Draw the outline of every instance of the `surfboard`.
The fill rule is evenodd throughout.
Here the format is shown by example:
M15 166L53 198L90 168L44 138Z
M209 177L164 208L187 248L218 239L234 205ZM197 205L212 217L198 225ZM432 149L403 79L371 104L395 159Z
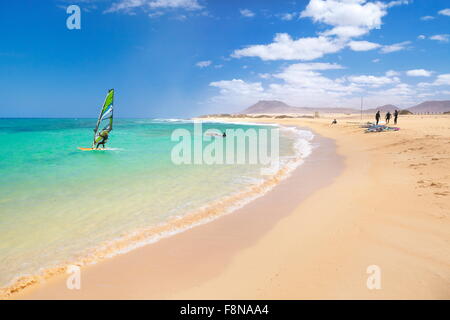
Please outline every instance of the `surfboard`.
M90 148L78 147L79 150L86 151L106 151L111 150L113 149L105 148L98 148L100 149Z

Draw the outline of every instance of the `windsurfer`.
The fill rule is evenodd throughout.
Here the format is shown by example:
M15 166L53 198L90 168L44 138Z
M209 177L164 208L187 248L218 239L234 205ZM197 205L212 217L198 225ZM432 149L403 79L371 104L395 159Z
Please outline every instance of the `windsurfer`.
M99 149L100 145L104 147L103 148L105 147L105 143L106 143L109 137L109 130L105 129L104 130L103 129L99 135L98 141L96 147L96 149Z

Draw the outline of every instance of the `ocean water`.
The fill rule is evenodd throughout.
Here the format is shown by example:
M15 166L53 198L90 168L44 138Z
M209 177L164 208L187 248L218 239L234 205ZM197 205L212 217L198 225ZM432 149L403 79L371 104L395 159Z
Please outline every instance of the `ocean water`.
M0 119L0 288L10 286L20 277L37 275L51 268L57 268L73 262L89 263L157 239L163 234L167 235L190 227L216 217L224 212L229 211L270 188L270 177L261 175L261 164L227 165L175 165L171 159L171 151L178 142L170 140L173 130L182 128L190 131L194 140L193 123L187 121L167 120L117 119L107 146L113 150L88 152L78 150L77 147L90 147L95 119ZM291 128L280 130L280 152L283 174L300 164L311 151L312 133ZM257 129L274 127L244 124L204 123L202 129Z

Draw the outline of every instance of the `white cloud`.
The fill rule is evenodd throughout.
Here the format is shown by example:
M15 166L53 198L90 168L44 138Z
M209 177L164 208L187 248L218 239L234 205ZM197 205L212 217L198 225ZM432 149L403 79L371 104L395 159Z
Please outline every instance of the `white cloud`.
M254 17L255 15L255 13L248 9L241 9L240 12L241 15L245 17Z
M416 77L430 77L432 74L432 72L424 69L415 69L413 70L409 70L405 73L409 76Z
M212 82L208 85L219 89L219 94L211 98L210 103L217 105L222 105L227 107L227 109L235 107L243 108L243 107L254 103L259 100L270 99L270 95L264 92L264 90L260 82L246 82L241 79L234 79L230 80L224 80Z
M376 43L365 41L350 41L348 45L354 51L367 51L375 49L381 47L381 45Z
M145 0L122 0L112 4L112 6L106 10L105 9L105 13L123 11L127 11L131 9L143 6L146 2Z
M292 13L286 13L281 15L281 19L285 21L290 21L294 19L297 15L298 14L294 12Z
M222 81L209 85L220 88L220 93L211 99L210 103L221 106L227 110L233 109L239 111L259 100L279 100L295 106L314 107L350 107L359 108L361 95L365 97L365 105L374 107L380 105L390 103L398 105L411 104L416 93L410 86L400 83L395 83L389 89L384 86L380 89L376 86L366 86L368 90L361 86L350 83L344 78L331 79L317 72L293 65L286 68L278 74L274 74L271 78L281 80L282 82L275 81L263 87L258 83L248 83L242 80Z
M235 93L244 94L248 94L259 93L264 91L262 87L260 82L248 83L240 79L234 79L232 80L225 80L213 82L210 83L210 86L216 87L220 89L222 94Z
M390 45L386 45L381 48L381 52L384 53L390 53L406 49L407 47L411 42L409 41L405 41L403 42Z
M261 73L257 75L259 76L259 77L263 79L268 79L272 76L268 73Z
M151 18L156 18L161 16L165 14L164 13L160 11L155 11L157 12L149 13L148 17L149 16Z
M205 61L200 61L196 63L196 67L197 66L201 68L204 68L210 66L212 62L213 61L207 60Z
M389 84L398 83L399 79L395 77L379 76L365 75L362 75L358 76L352 76L348 77L348 80L355 83L360 85L371 86L376 87Z
M286 67L279 73L273 75L273 77L284 80L284 88L295 89L305 89L317 91L328 91L345 93L346 94L353 91L357 88L350 89L352 88L342 85L340 81L336 81L326 77L322 76L322 74L316 71L343 69L342 65L326 63L296 63L298 64L293 64ZM280 85L271 84L271 86L280 90Z
M140 7L147 9L176 9L178 8L188 10L198 10L203 8L198 2L197 0L121 0L112 4L111 7L106 10L105 9L105 13L125 11L123 12L129 12L134 9Z
M443 15L450 16L450 8L445 8L447 9L440 10L438 13L438 14Z
M354 37L358 37L366 34L367 32L368 31L364 28L351 26L339 26L323 32L321 34L325 36L337 36L344 39L349 39Z
M419 35L418 38L419 40L423 40L427 38L426 37L425 35Z
M150 8L181 8L189 10L198 10L204 8L196 1L198 0L153 0L155 1L150 1L148 4Z
M422 21L429 21L435 19L435 17L431 16L424 16L420 18Z
M236 58L247 57L258 57L264 60L311 60L319 58L328 53L334 53L342 49L345 45L340 41L322 36L317 37L301 38L294 41L287 33L280 33L275 36L273 43L266 45L255 45L247 47L243 49L235 50L232 56Z
M430 37L431 41L432 40L443 42L447 42L449 41L449 37L450 35L448 34L441 34L439 35L435 35Z
M392 1L387 4L387 6L388 8L401 5L406 5L410 3L411 3L412 0L411 1L409 0L394 0L396 1Z
M389 97L394 96L401 96L414 95L415 91L412 89L410 85L404 83L400 83L388 89L384 89L383 91L377 93L381 94L380 93L385 95Z
M399 72L391 71L386 72L386 76L364 75L354 75L346 77L331 78L323 74L329 70L343 69L342 65L329 63L297 63L284 67L279 73L269 74L260 74L261 78L265 79L264 86L259 82L247 82L241 79L237 79L213 82L209 85L220 89L219 94L212 98L209 102L228 110L233 109L239 111L259 100L280 100L294 106L315 107L348 107L359 108L361 96L364 96L364 103L367 108L391 103L401 107L419 103L418 99L429 98L439 99L442 90L436 90L433 86L450 85L450 74L439 75L434 82L418 86L402 83L397 76Z
M308 17L312 18L314 22L320 22L336 27L328 32L341 36L348 36L350 29L352 36L357 34L361 35L367 33L373 29L380 28L382 23L381 18L387 14L387 5L380 2L367 2L364 0L311 0L304 11L302 11L300 17Z
M439 86L450 86L450 74L442 74L438 76L435 81L430 83L428 82L423 82L418 84L419 87Z
M280 72L273 74L260 74L259 76L267 81L273 80L264 88L259 82L253 83L238 79L234 79L230 81L219 81L210 83L211 86L216 87L220 89L220 94L212 98L211 103L219 104L228 108L233 107L241 109L246 106L254 103L258 100L266 99L275 99L280 100L296 105L311 106L322 106L332 101L333 104L338 102L340 98L361 91L361 88L351 84L345 83L344 79L333 79L323 76L319 71L343 69L343 66L333 63L296 63L283 68Z
M269 85L266 92L271 98L286 101L294 105L307 106L332 106L340 103L343 98L361 91L361 88L354 85L346 83L341 79L332 79L324 76L318 72L310 70L305 70L300 66L293 65L288 67L280 73L273 76L284 81L281 83L275 82Z
M442 85L446 85L450 86L450 74L442 74L438 76L434 83L434 85L438 86Z
M315 22L323 23L332 26L332 28L321 32L315 37L309 37L294 39L287 33L277 33L272 43L260 45L252 45L234 51L231 56L236 58L247 57L258 57L263 60L297 60L308 61L323 57L324 55L337 52L348 46L355 51L365 51L380 48L382 53L387 53L405 49L409 41L386 46L367 41L351 41L352 38L361 36L376 28L380 28L382 23L381 18L388 13L386 8L411 2L406 0L394 1L387 4L379 1L371 2L364 0L310 0L305 10L300 13L300 17L309 17Z
M400 74L399 72L392 70L387 71L385 74L387 77L392 77L399 76Z
M379 58L374 59L372 61L373 63L377 63L381 61Z
M338 64L334 63L297 63L299 64L294 64L284 69L285 71L294 69L297 70L331 70L344 69L344 67Z

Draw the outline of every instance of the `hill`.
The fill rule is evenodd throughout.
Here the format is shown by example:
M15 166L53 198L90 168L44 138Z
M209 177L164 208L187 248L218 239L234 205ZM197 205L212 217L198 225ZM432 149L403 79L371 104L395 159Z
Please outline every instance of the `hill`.
M407 109L411 111L411 112L416 113L442 113L450 111L450 100L445 100L443 101L426 101L410 108Z
M360 109L346 108L330 108L322 107L318 108L298 107L291 106L283 102L275 100L262 100L240 112L243 114L286 114L290 113L297 114L311 114L315 112L324 113L360 113ZM400 108L392 104L388 104L378 107L363 110L363 113L368 114L376 113L379 109L383 114L388 111L392 112L395 110L399 110L406 109L413 113L442 113L450 111L450 100L446 100L442 101L426 101L410 108Z
M356 113L360 111L350 108L327 108L323 107L319 108L297 107L290 106L283 102L274 100L262 100L251 106L242 111L241 113L246 114L263 114L292 113L312 113L316 112L325 113Z
M290 106L283 102L274 100L262 100L251 106L242 111L241 113L248 114L252 114L273 113L297 113L299 112L298 108Z
M400 108L396 107L397 106L391 104L387 104L379 107L363 110L363 113L375 113L379 110L380 112L385 113L388 111L392 112L391 113L395 110L401 110Z

